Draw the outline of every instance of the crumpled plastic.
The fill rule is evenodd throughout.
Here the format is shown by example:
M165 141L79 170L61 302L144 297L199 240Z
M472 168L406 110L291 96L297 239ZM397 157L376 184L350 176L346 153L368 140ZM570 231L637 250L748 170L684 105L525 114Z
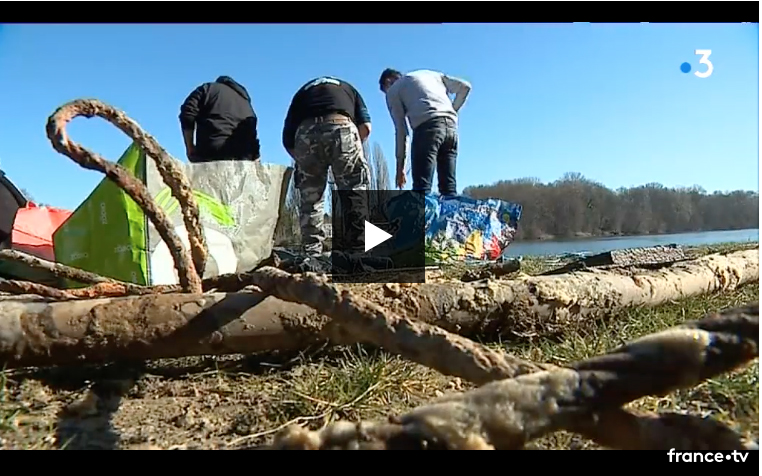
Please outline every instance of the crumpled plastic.
M425 234L427 257L430 262L439 262L477 260L495 260L499 258L514 239L522 211L522 205L497 199L488 199L482 200L464 196L450 196L446 197L431 195L427 195L425 209Z

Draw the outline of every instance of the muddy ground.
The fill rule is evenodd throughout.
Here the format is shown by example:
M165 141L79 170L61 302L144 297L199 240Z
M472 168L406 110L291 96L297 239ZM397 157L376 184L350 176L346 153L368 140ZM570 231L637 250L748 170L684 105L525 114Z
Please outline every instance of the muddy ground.
M407 410L445 393L466 390L469 384L373 349L358 346L332 349L314 348L297 355L270 355L172 359L145 363L128 363L98 367L88 366L60 369L21 369L0 373L0 449L255 449L270 441L275 433L292 422L318 428L335 419L382 419ZM556 339L496 344L525 359L562 365L610 350L623 342L698 317L707 312L758 300L760 286L753 284L733 292L682 301L652 309L632 310L606 322L591 323L588 327L574 329ZM759 399L759 373L757 361L747 368L664 398L644 398L631 405L645 410L680 411L717 418L748 437L758 441ZM533 448L596 449L596 445L580 437L561 432L536 441ZM541 263L525 263L524 269L536 272L544 267Z

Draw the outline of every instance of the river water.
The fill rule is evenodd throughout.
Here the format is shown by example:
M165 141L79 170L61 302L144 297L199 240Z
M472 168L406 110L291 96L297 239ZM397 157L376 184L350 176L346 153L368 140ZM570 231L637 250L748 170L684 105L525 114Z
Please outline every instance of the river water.
M561 255L568 253L586 253L594 254L619 249L675 244L687 246L706 245L721 243L759 242L759 229L746 229L744 230L716 231L659 235L627 236L574 239L570 240L520 241L512 243L505 252L505 256L528 256Z

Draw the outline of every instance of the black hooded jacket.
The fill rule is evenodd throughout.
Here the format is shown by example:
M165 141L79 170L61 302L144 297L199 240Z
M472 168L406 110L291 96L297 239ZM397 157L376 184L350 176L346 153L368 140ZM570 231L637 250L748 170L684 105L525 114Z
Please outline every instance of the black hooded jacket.
M260 144L257 132L257 117L253 109L250 97L245 87L227 76L220 76L215 82L205 83L194 90L181 105L179 118L183 130L196 129L196 155L193 159L194 162L231 159L251 160L260 158Z

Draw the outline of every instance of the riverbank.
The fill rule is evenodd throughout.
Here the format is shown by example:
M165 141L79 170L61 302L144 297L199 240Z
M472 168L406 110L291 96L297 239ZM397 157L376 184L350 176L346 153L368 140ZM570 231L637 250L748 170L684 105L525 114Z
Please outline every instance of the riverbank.
M564 240L518 240L510 244L503 254L508 257L551 256L558 256L568 254L595 254L613 250L675 244L683 246L709 246L720 243L755 243L759 241L759 229L745 229L735 230L658 235L616 236L568 239ZM276 246L291 248L280 243ZM327 246L330 246L330 240L327 240ZM298 249L298 244L291 247Z
M251 447L268 441L287 423L301 423L316 429L335 419L382 419L391 414L399 414L442 394L469 389L471 385L377 350L354 346L329 350L316 349L296 355L237 356L210 358L171 359L151 363L142 375L124 375L132 371L112 367L6 372L0 376L0 448L133 449L230 449ZM684 300L656 308L630 310L607 322L590 323L566 330L556 339L526 340L508 347L508 351L524 359L561 365L603 353L624 342L699 317L706 313L759 299L758 283L731 292ZM730 424L743 435L755 438L759 433L758 366L757 362L745 369L662 398L644 398L630 405L636 410L686 412L705 415ZM595 444L575 435L559 433L532 443L537 448L597 449ZM555 260L526 257L522 262L522 271L535 275L558 265ZM692 256L746 249L749 245L721 244L687 250ZM125 397L93 397L92 388L100 388L101 394L125 393Z
M568 253L579 254L594 254L619 249L623 249L675 244L683 246L709 246L720 243L753 243L759 241L759 229L749 229L747 230L737 230L665 235L649 235L584 239L576 239L560 241L516 241L510 244L503 254L507 256L538 256L561 255Z
M654 233L626 234L619 232L605 232L596 234L585 232L576 232L571 236L558 236L550 234L543 234L535 238L527 239L517 238L514 243L529 243L549 241L567 242L572 241L601 239L612 238L639 238L657 236L665 236L663 237L693 234L717 233L728 232L733 232L758 231L758 228L748 228L750 229L716 230L703 230L668 233Z

